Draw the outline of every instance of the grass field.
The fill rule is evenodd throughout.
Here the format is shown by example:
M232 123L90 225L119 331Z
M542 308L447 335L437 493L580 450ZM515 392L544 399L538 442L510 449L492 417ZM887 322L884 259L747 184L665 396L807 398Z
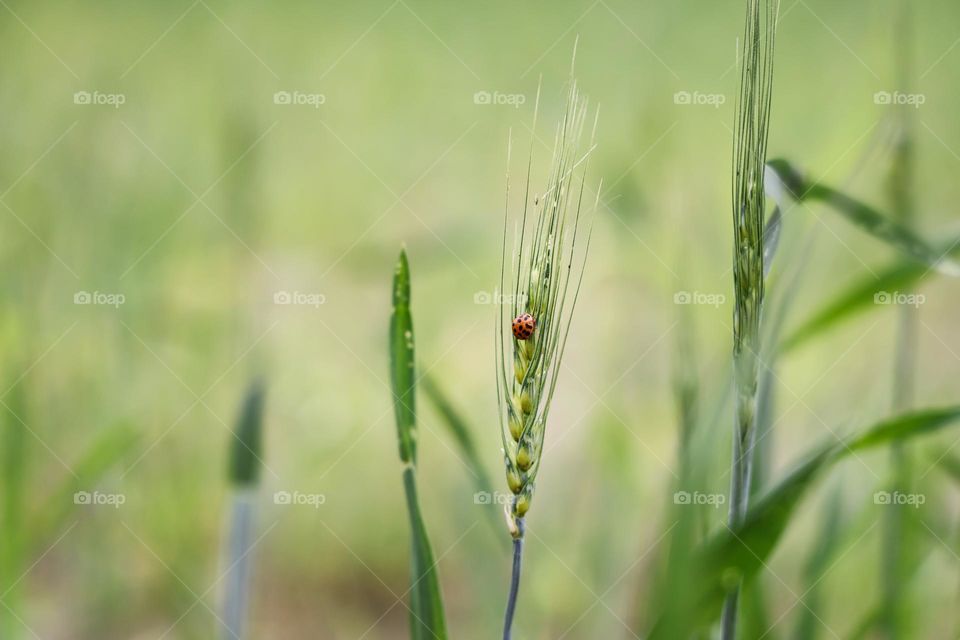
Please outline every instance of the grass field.
M409 538L386 355L392 273L401 244L409 255L418 361L464 416L496 490L505 492L491 337L500 260L505 172L521 177L532 142L536 179L544 179L577 37L576 76L601 117L586 192L603 182L588 264L553 407L527 535L517 638L643 638L656 619L655 577L666 557L680 466L675 378L685 365L698 382L696 464L704 495L725 498L730 479L730 366L732 309L730 172L743 2L515 2L231 3L215 0L151 3L0 0L0 258L1 539L0 638L214 638L225 569L222 548L229 507L228 455L243 395L253 377L265 380L264 445L253 540L249 635L256 638L406 638ZM898 85L898 1L782 0L768 156L787 158L809 176L888 212L897 100L912 102L914 231L944 249L958 236L960 5L943 0L915 3L910 88ZM820 441L859 430L890 415L901 310L916 302L914 408L956 404L960 363L956 280L931 275L777 359L766 479L779 478ZM770 637L847 638L883 597L885 506L874 494L891 489L890 453L882 449L860 452L830 470L803 503L761 576ZM451 638L488 638L500 633L510 565L506 529L495 530L444 418L420 397L418 495L434 549ZM909 638L955 638L960 624L955 604L960 575L957 484L942 468L960 434L949 429L905 446L913 502L902 551L913 569L898 594ZM880 273L898 254L817 201L787 210L772 278L802 273L795 286L770 289L791 302L783 324L786 335L856 281ZM807 559L821 546L833 549L812 580ZM724 526L727 505L704 509L710 530ZM538 85L542 90L538 127L530 130ZM813 631L797 631L815 609Z

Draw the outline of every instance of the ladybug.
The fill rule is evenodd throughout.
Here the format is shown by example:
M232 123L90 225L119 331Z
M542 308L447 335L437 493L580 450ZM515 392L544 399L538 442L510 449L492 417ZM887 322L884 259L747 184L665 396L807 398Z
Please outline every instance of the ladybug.
M524 341L530 338L534 333L536 326L536 321L533 316L528 313L523 313L512 321L512 329L514 337L518 340Z

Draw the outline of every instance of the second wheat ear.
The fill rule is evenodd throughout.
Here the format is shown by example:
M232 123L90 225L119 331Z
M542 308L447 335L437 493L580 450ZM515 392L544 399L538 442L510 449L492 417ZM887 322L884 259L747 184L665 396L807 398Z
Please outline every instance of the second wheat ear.
M499 292L501 301L496 327L497 385L501 433L506 479L512 497L505 514L514 545L511 586L504 626L504 640L510 638L518 588L526 514L530 510L541 462L548 415L556 386L590 243L591 228L581 215L588 159L594 147L596 116L586 150L581 149L588 104L571 76L564 112L555 134L550 169L543 192L531 193L531 171L533 163L533 141L528 162L522 214L512 221L509 209L510 182L508 178ZM517 225L515 250L507 255L507 234L511 225ZM599 187L590 212L595 212L599 201ZM538 90L535 111L540 107Z

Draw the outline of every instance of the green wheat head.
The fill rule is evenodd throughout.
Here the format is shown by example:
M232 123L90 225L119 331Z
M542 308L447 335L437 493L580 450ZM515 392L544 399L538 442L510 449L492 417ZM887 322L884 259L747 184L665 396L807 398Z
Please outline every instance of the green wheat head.
M555 389L572 316L578 295L590 239L590 230L580 223L587 160L592 150L596 119L587 152L579 151L587 114L587 104L572 76L564 113L556 132L549 176L543 193L530 194L530 176L533 152L528 162L523 211L517 226L514 252L508 258L506 250L507 229L510 223L509 204L505 215L503 248L499 291L509 294L509 303L500 304L496 330L496 343L501 432L507 483L513 495L508 519L513 536L523 535L516 521L524 516L530 507L542 454L547 417ZM528 340L517 340L511 328L512 319L526 312L536 319L536 329ZM599 189L593 207L594 212L599 196ZM507 184L508 199L510 184L508 175Z
M751 397L755 395L758 363L760 324L764 295L763 235L765 210L764 175L772 93L774 38L778 7L778 0L748 0L741 82L737 103L733 155L733 209L734 251L733 264L735 303L734 314L734 348L735 370L738 391Z

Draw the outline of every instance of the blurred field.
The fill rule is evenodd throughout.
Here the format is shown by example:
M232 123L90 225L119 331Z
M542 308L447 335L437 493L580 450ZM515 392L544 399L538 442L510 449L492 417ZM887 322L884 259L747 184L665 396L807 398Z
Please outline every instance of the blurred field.
M407 630L408 538L386 364L390 276L401 242L410 255L419 357L469 419L489 470L501 487L491 332L494 308L481 302L497 280L508 134L514 137L513 179L523 173L537 86L542 82L541 119L532 148L543 169L578 34L577 76L601 114L592 185L604 180L591 257L552 420L530 528L518 636L525 638L632 638L626 626L649 626L650 586L675 473L677 422L671 388L680 291L726 295L724 303L692 309L714 490L726 492L731 410L717 400L728 377L731 307L729 183L736 50L743 19L742 2L529 2L229 3L7 2L0 9L0 113L0 250L4 296L0 312L4 430L24 430L25 517L45 512L87 448L116 423L132 424L139 442L97 485L78 489L125 495L123 506L56 504L68 513L54 529L26 533L25 563L17 573L15 638L211 638L215 627L230 429L248 379L261 372L268 383L266 447L251 624L258 638L400 638ZM894 1L783 0L770 152L883 207L891 108L874 103L876 91L894 91ZM881 306L780 362L773 452L776 473L822 438L859 427L889 413L895 311ZM420 485L454 638L489 638L499 630L509 568L506 547L485 521L471 481L435 411L421 398ZM764 577L776 637L785 637L799 616L803 566L829 493L840 491L846 529L837 560L825 577L822 637L843 637L876 597L881 511L871 497L887 477L887 456L878 452L844 464L809 502ZM917 157L918 231L938 244L956 235L960 131L957 126L960 5L944 0L917 3ZM893 253L820 207L793 210L783 231L783 269L803 268L787 328L804 319L828 294L885 263ZM947 638L957 631L957 494L932 470L927 502L917 515L929 525L909 602L919 638ZM925 284L919 336L918 407L955 402L960 361L957 285L936 277ZM326 496L321 507L274 505L277 490ZM123 295L123 305L74 303L80 292ZM719 106L675 103L677 92L723 96ZM76 93L123 96L121 105L75 103ZM789 262L812 232L815 249L802 265ZM931 443L946 451L958 436L952 431ZM284 296L323 304L277 304Z

